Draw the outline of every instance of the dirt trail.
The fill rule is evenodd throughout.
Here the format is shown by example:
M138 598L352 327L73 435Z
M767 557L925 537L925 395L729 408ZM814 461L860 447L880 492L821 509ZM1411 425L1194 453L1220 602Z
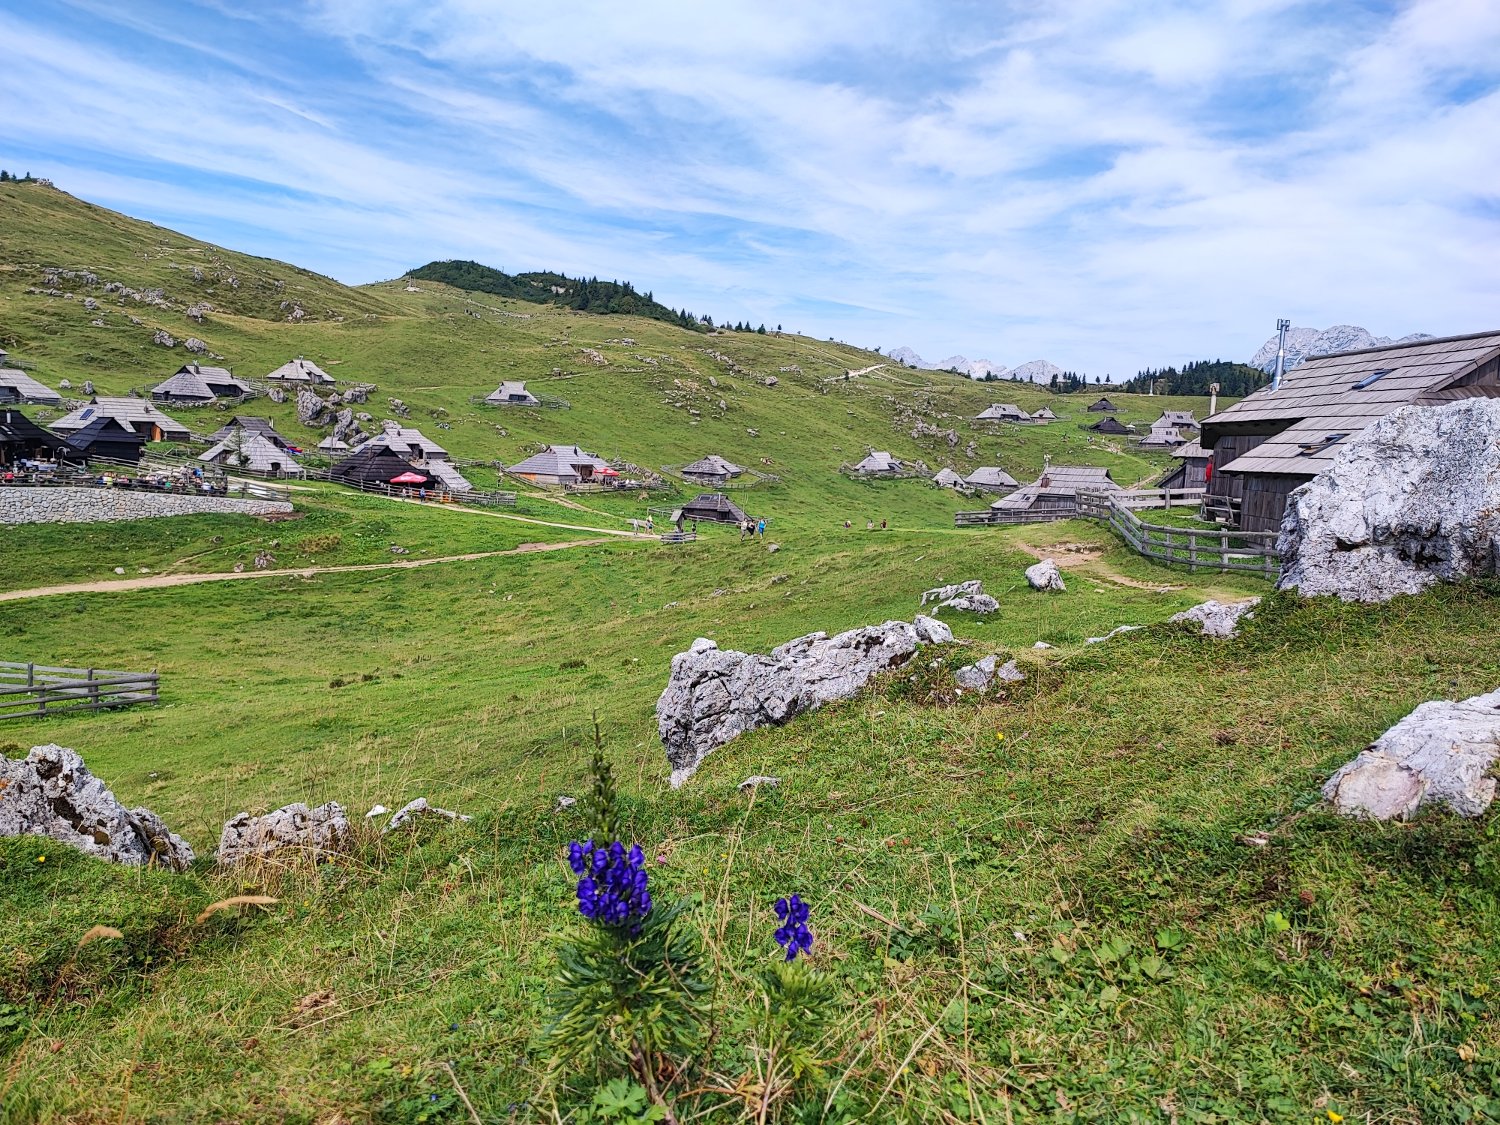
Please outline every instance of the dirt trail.
M56 595L120 591L173 587L212 582L287 577L311 578L316 575L420 568L431 565L600 545L611 541L603 537L557 543L527 543L511 549L383 563L276 569L184 574L160 574L134 578L96 581L0 592L0 601L12 601Z
M1104 548L1095 544L1073 543L1060 543L1040 546L1018 541L1015 546L1038 559L1051 559L1061 569L1079 571L1120 586L1166 593L1186 588L1181 584L1153 583L1132 578L1118 572L1102 559Z

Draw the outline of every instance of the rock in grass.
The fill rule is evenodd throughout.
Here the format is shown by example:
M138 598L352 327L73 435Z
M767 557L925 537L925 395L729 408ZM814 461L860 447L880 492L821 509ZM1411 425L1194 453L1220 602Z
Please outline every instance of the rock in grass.
M998 655L991 654L955 672L955 678L959 685L966 689L976 691L984 691L996 680L1003 683L1014 683L1024 681L1025 677L1019 668L1016 661L1012 659L1000 666Z
M919 604L924 607L931 602L942 603L960 597L983 594L982 581L976 579L926 590L921 594Z
M1253 617L1253 609L1262 600L1256 597L1241 602L1233 603L1222 603L1211 599L1169 618L1169 623L1198 623L1202 635L1221 638L1230 638L1238 636L1241 618Z
M751 775L741 782L737 788L739 792L744 793L763 786L770 788L778 787L782 781L780 777L761 775Z
M1341 449L1327 470L1292 493L1277 541L1283 568L1278 588L1298 590L1303 596L1334 595L1345 601L1381 602L1401 594L1416 593L1436 583L1496 574L1500 516L1500 400L1479 398L1433 407L1404 406L1381 419Z
M714 641L702 637L672 659L670 679L657 704L658 729L672 770L672 785L679 786L689 778L708 754L744 732L768 725L779 725L832 701L852 696L877 673L906 664L922 644L950 643L954 637L947 625L921 614L911 623L896 621L852 630L830 637L821 631L797 638L763 655L721 650Z
M1486 811L1495 797L1497 781L1490 773L1500 753L1500 690L1459 701L1431 701L1419 705L1356 757L1333 774L1322 790L1337 812L1383 820L1409 817L1424 805L1442 804L1463 817L1477 817Z
M1085 639L1085 644L1095 644L1102 643L1118 635L1132 631L1139 631L1144 626L1126 625L1122 625L1099 637L1089 637Z
M299 802L284 807L258 818L242 811L224 825L217 854L218 862L224 866L234 866L249 860L306 858L315 860L346 850L351 841L351 829L343 808L335 801L313 808Z
M382 835L402 829L415 827L416 821L424 819L440 819L452 822L470 822L471 817L446 809L430 805L425 798L418 798L410 802L395 813L382 831Z
M1042 591L1064 591L1066 587L1060 571L1054 560L1046 559L1026 569L1025 576L1032 588Z
M128 865L157 864L176 870L189 868L195 856L188 844L170 831L156 814L145 808L125 809L104 784L89 771L76 751L53 744L33 747L25 759L9 759L0 754L0 836L38 835L59 842L110 862Z
M987 614L995 612L999 609L999 602L989 594L979 593L950 599L941 603L937 606L937 610L946 609L951 609L979 614Z

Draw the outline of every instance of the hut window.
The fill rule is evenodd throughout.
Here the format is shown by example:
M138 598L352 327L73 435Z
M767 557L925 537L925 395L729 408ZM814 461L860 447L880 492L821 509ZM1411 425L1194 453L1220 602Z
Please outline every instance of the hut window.
M1320 452L1337 443L1349 435L1346 433L1336 433L1327 435L1319 441L1300 445L1298 456L1308 456Z
M1378 369L1363 379L1357 382L1353 385L1353 389L1363 389L1367 388L1385 376L1391 373L1392 369Z

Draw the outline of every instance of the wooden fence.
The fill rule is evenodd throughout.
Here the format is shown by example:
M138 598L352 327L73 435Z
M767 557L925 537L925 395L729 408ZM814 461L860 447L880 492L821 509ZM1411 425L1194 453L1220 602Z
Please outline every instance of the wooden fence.
M1140 494L1080 493L1077 498L1078 516L1102 520L1139 554L1160 562L1185 565L1191 570L1203 569L1259 573L1267 579L1274 579L1279 571L1279 558L1276 548L1277 532L1245 532L1219 528L1209 529L1153 524L1142 521L1132 507L1146 507Z
M1070 518L1075 514L1072 510L1055 508L1039 510L1010 510L989 508L981 511L955 512L954 519L956 527L1054 522L1061 519Z
M80 711L92 711L158 701L158 675L155 670L147 673L94 669L59 668L26 663L0 662L0 720L52 715Z

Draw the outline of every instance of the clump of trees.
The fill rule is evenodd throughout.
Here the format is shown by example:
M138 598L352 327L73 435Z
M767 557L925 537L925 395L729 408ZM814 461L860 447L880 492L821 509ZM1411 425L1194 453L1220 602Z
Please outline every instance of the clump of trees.
M1220 360L1191 362L1181 368L1171 367L1141 371L1121 388L1124 392L1145 393L1155 383L1157 393L1203 396L1209 395L1210 384L1219 383L1219 393L1227 397L1242 397L1270 382L1270 374L1245 364Z
M0 182L5 182L28 183L37 182L36 178L29 171L23 176L15 175L4 169L0 169Z

